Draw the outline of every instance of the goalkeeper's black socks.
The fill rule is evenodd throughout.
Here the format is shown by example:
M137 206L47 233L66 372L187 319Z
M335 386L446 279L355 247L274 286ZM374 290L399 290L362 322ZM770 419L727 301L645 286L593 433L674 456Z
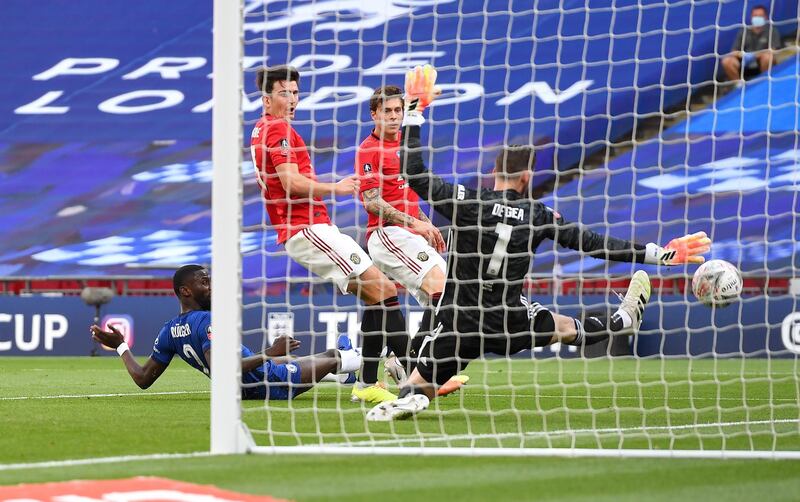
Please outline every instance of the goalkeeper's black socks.
M583 322L577 319L573 319L577 334L575 339L570 345L580 346L581 345L591 345L605 340L624 329L623 321L617 316L612 316L610 320L606 323L597 317L586 317Z

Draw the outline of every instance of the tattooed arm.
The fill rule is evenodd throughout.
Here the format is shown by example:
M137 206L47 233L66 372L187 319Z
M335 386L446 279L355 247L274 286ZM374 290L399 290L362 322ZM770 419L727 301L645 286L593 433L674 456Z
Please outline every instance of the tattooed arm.
M395 225L405 227L425 238L427 242L439 252L443 252L445 248L444 240L441 232L420 211L420 219L415 218L394 207L384 200L381 196L379 188L373 188L364 191L362 194L366 210L382 219L386 223Z
M441 241L437 240L436 246L432 245L432 247L436 248L439 253L443 253L446 249L446 245L443 236L437 227L437 237L441 237ZM418 219L423 222L433 225L431 221L424 212L420 208L418 215Z
M423 211L421 208L420 208L418 216L418 219L424 222L431 222L431 221Z
M409 215L395 208L381 198L379 187L363 191L363 198L366 210L372 214L379 216L382 220L390 224L407 227L412 227L416 219Z

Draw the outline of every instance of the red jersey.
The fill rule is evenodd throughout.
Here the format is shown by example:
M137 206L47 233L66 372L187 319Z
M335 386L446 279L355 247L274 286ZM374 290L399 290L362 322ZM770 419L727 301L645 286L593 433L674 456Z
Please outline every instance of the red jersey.
M409 186L401 173L399 155L399 134L397 141L382 140L372 133L359 146L356 156L356 172L359 176L361 197L363 202L363 192L375 188L380 188L382 199L395 208L417 219L419 214L419 197ZM391 225L374 214L368 212L368 236L372 231L381 226Z
M282 163L295 163L300 174L315 181L316 175L312 166L307 148L302 138L286 120L264 115L256 124L251 135L251 154L256 168L270 221L278 235L278 243L283 243L304 228L317 223L330 224L330 219L325 205L320 197L314 197L312 201L305 197L292 196L289 200L275 168Z

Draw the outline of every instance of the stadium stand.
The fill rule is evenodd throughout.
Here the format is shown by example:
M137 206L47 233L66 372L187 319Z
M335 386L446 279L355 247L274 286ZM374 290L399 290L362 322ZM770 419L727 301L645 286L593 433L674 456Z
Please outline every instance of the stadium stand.
M209 256L210 102L210 11L180 0L155 17L143 7L121 18L95 2L83 9L32 12L21 4L10 4L8 14L20 21L0 35L4 44L25 36L26 52L1 62L9 85L0 90L0 164L4 165L0 199L4 236L0 244L0 277L97 276L159 276L165 267L189 261L208 262ZM297 124L300 133L313 139L316 171L323 177L351 173L355 147L370 125L363 90L401 78L398 69L419 60L435 60L447 95L434 108L433 147L449 146L457 137L457 148L440 148L433 160L439 172L475 184L476 167L488 165L492 147L506 141L538 144L541 180L549 179L553 169L570 170L588 156L635 134L635 119L642 121L685 102L691 90L714 78L717 47L730 47L745 2L705 3L694 7L682 2L665 3L646 1L643 8L589 9L583 1L545 1L537 3L538 22L534 26L514 20L531 12L522 7L488 4L492 31L451 42L456 33L467 34L481 22L483 5L439 1L436 18L422 11L410 43L406 37L407 20L390 16L311 26L302 18L267 22L252 3L245 28L250 36L271 32L270 62L293 60L309 69L303 88L313 91ZM264 245L267 252L277 251L272 231L261 232L260 215L246 211L245 251ZM105 20L54 49L47 34L54 26L79 25L86 17ZM337 204L336 223L357 234L365 222L355 200ZM312 29L323 39L335 36L340 43L334 48L315 47L313 58L305 56L311 42L288 46L286 35L291 27L295 40L305 40ZM797 5L774 1L773 17L778 21L796 18ZM242 165L247 200L259 200L249 161ZM384 37L382 22L393 23L387 46L355 43ZM248 122L257 117L258 100L249 81ZM266 59L249 46L245 64L251 67ZM483 67L471 64L469 54L485 50ZM633 159L640 173L650 173L655 166ZM630 157L620 157L608 167L611 171L630 162ZM268 272L285 275L286 262L272 265ZM246 260L244 268L259 267L258 260ZM345 93L331 100L331 87ZM784 33L795 28L783 23Z

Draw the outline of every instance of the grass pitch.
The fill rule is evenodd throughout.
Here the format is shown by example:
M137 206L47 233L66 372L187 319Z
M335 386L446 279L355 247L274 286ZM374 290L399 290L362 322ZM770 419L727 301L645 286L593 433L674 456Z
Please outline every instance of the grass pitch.
M469 365L470 383L462 393L443 399L415 420L384 424L366 423L364 406L350 403L348 388L327 383L291 402L246 403L244 417L259 445L330 444L402 446L433 446L631 448L800 450L798 367L793 360L550 360L532 362L499 360ZM800 489L799 462L775 461L596 459L543 459L408 457L350 457L283 455L194 458L52 468L0 469L0 484L75 479L95 479L153 475L220 486L232 490L304 500L366 499L376 497L402 499L438 496L462 500L523 500L673 500L677 498L750 500L769 492L771 500L795 500ZM138 391L116 358L0 358L0 464L208 450L209 433L209 381L177 360L150 391Z

